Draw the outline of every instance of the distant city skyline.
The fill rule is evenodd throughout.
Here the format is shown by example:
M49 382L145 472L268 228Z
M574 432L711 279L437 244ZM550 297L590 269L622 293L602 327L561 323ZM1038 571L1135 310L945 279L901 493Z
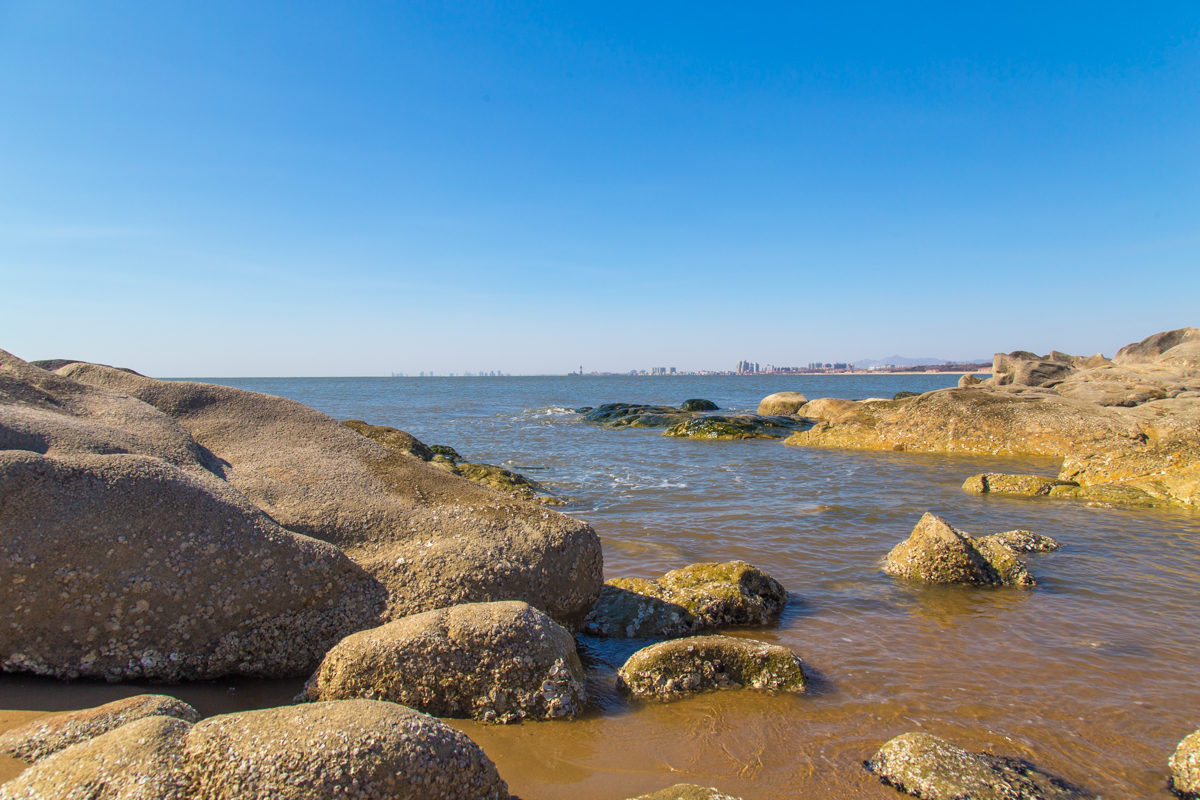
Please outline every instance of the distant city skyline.
M582 363L590 370L728 368L749 356L764 365L796 365L899 352L966 360L997 351L1106 353L1158 331L1200 324L1200 138L1200 5L904 5L512 4L468 5L215 2L196 4L9 1L0 6L0 275L4 291L0 347L26 359L77 358L130 367L150 375L314 376L477 371L492 364L514 374L565 374Z

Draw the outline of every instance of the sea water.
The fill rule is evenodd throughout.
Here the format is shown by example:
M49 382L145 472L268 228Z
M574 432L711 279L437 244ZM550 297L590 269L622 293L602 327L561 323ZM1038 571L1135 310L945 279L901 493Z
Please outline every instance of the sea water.
M790 601L776 625L727 632L787 646L799 654L812 681L804 696L773 696L746 691L719 692L667 704L631 701L614 690L615 669L642 643L580 638L592 708L580 719L502 726L453 721L483 747L522 800L620 800L683 781L714 787L749 800L899 797L860 766L886 740L908 731L928 731L971 749L1024 758L1108 798L1166 798L1167 759L1180 739L1200 726L1200 614L1200 513L1191 510L1108 508L1072 501L967 494L960 487L966 476L985 471L1057 474L1056 459L794 448L775 441L712 442L662 437L660 429L612 429L586 424L572 409L612 402L677 404L691 397L710 399L727 411L753 411L762 397L777 391L856 399L951 387L956 375L901 375L267 379L205 379L217 383L290 397L334 416L402 428L429 444L449 444L470 460L502 465L536 480L570 502L560 510L592 523L603 542L606 577L657 575L695 562L745 560L767 571L789 589ZM881 561L927 510L976 535L1021 527L1052 536L1064 545L1058 552L1025 556L1037 588L920 587L882 574ZM173 693L208 713L289 703L301 681L233 681L165 687L70 683L10 676L0 679L0 707L21 711L78 708L146 690Z

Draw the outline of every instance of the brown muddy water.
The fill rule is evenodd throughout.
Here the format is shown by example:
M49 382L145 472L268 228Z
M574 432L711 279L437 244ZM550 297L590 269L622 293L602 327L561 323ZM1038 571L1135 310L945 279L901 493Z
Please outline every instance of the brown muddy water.
M800 654L813 681L802 697L724 691L670 704L632 702L614 692L614 670L642 643L578 639L588 669L592 709L576 721L497 726L451 721L486 749L514 793L526 800L619 800L679 782L700 783L751 800L794 798L898 798L864 772L860 764L890 737L923 729L970 748L1026 758L1106 798L1168 798L1166 761L1181 738L1200 727L1200 614L1200 512L1107 508L1066 501L969 495L959 488L965 476L982 471L1056 473L1054 460L802 449L768 441L719 443L667 439L654 430L612 430L583 424L569 408L615 401L676 403L702 396L730 409L751 410L766 393L791 389L815 396L858 398L947 387L957 376L908 376L637 378L226 379L212 381L293 397L332 414L402 427L431 444L450 444L468 458L507 465L574 499L565 511L592 522L604 542L606 576L653 576L697 561L744 559L772 573L792 596L776 626L728 632L785 645ZM1026 558L1039 586L1033 589L923 588L896 581L878 571L882 559L928 509L975 535L1023 527L1059 538L1062 550ZM9 674L0 681L0 728L42 713L85 707L146 690L167 692L193 704L205 715L289 703L303 679L161 686L66 683ZM0 778L12 777L20 766L0 763Z

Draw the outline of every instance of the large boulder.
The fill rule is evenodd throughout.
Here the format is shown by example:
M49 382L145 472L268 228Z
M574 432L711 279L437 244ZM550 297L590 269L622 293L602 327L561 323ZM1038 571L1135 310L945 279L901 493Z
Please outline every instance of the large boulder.
M575 716L586 703L585 675L577 655L573 635L537 609L518 601L469 604L426 612L349 636L329 651L302 693L302 700L336 700L360 697L396 702L439 717L467 717L485 721L510 722L526 718L549 719Z
M784 438L801 426L801 422L791 417L739 414L735 415L712 415L697 417L671 426L661 435L671 437L716 440L772 439Z
M0 735L0 754L33 763L73 745L95 738L121 726L142 718L154 716L177 718L193 724L200 716L190 705L169 696L144 693L95 707L70 713L52 715L9 730Z
M800 392L785 391L772 394L762 399L757 409L758 415L776 416L797 414L802 406L808 402L808 398Z
M1127 345L1121 348L1112 360L1114 364L1123 365L1153 363L1178 346L1200 342L1200 330L1192 326L1154 334L1138 342Z
M894 576L936 584L964 584L1033 586L1035 581L1013 551L1002 542L985 538L976 539L956 529L939 516L926 512L917 524L909 538L895 546L885 560L884 571Z
M677 784L670 787L639 796L630 800L740 800L740 799L723 793L712 787L703 787L693 784Z
M883 783L923 800L1070 800L1092 797L1086 791L1059 778L1045 773L1026 761L984 753L971 753L935 736L924 733L906 733L887 742L864 766Z
M204 449L226 464L227 481L283 527L334 544L387 588L389 619L467 602L518 599L536 606L564 624L577 625L597 597L602 578L600 540L586 523L500 494L430 465L400 448L361 435L328 416L292 400L228 387L196 383L159 381L96 365L75 363L61 368L60 375L135 397L174 420Z
M198 800L332 800L350 797L378 800L401 797L411 800L508 800L507 786L488 757L468 737L439 720L397 704L363 699L316 703L222 715L199 722L185 738L186 773Z
M805 691L807 683L801 660L788 648L748 639L725 636L698 636L662 642L642 649L632 655L618 671L617 688L637 697L669 700L704 691L743 688L771 692L801 693Z
M702 412L715 411L719 410L719 406L715 403L706 399L697 398L693 398L684 401L679 408L686 412Z
M657 579L617 578L605 583L600 598L585 620L583 631L590 635L625 638L682 636L709 628L738 625L764 625L774 620L787 602L787 592L778 582L761 570L745 562L735 561L724 563L702 563L669 572Z
M45 456L23 450L2 450L0 458L0 665L6 671L26 671L63 678L144 679L164 680L207 679L232 674L281 677L307 674L328 648L349 633L375 624L386 599L381 586L334 546L284 530L224 482L203 471L186 472L158 458L138 455Z
M51 798L98 800L192 800L195 796L185 773L184 741L192 727L187 721L167 716L151 716L127 723L97 737L67 748L40 761L0 787L0 800L47 800Z
M1171 772L1170 783L1172 790L1180 796L1190 800L1200 797L1200 729L1184 738L1168 761Z

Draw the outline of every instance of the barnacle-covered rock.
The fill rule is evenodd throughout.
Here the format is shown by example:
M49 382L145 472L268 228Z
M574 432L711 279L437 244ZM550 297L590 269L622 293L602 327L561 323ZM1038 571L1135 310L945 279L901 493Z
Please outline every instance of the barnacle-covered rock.
M703 691L742 688L773 692L803 692L806 687L806 678L800 659L788 648L748 639L725 636L699 636L668 641L646 647L633 654L618 671L618 688L635 696L668 700Z
M419 614L349 636L330 650L308 683L300 699L316 701L361 697L398 703L441 717L464 717L496 722L572 717L581 711L586 699L585 678L571 633L540 611L520 601L460 605Z
M584 621L584 632L592 635L624 638L681 636L721 626L765 625L776 618L787 602L787 591L777 581L761 570L743 561L724 563L700 563L669 572L657 579L619 578L608 580L602 589L600 598Z

